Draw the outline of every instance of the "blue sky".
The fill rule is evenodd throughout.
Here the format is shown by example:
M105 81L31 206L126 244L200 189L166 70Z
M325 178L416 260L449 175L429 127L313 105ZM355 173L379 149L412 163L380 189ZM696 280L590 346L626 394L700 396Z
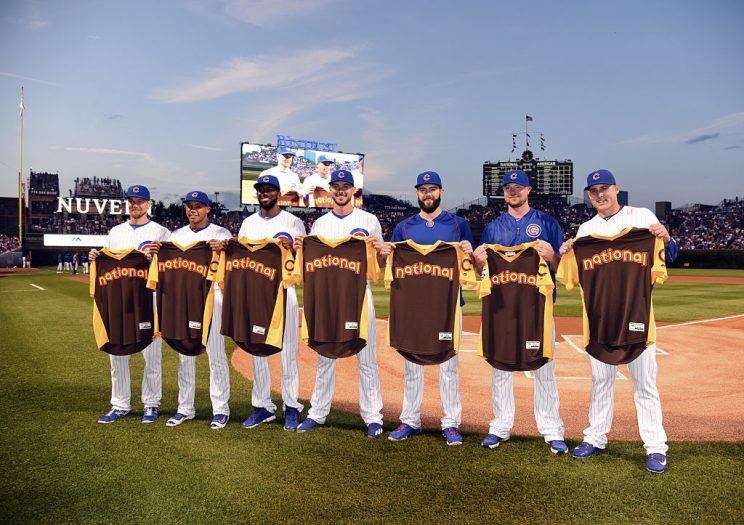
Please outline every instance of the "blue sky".
M695 202L715 203L744 191L744 2L670 0L565 2L437 1L248 0L138 1L5 1L0 6L0 197L17 195L19 88L25 85L24 170L59 172L63 192L77 176L114 176L127 184L146 183L157 199L171 200L194 188L227 196L227 205L238 203L240 141L274 143L276 133L339 143L341 151L367 153L365 184L368 190L412 198L416 173L437 170L445 182L445 208L482 196L482 162L512 159L510 134L524 129L524 114L535 117L530 129L544 133L548 148L540 157L574 160L575 168L574 194L579 195L587 172L602 167L612 170L633 204L651 207L656 200L671 200L674 206Z

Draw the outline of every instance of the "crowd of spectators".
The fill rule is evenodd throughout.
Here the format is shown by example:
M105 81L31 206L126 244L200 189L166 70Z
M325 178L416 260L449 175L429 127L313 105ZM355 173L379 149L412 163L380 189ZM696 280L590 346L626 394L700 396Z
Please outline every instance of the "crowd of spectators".
M3 234L0 234L0 254L12 251L19 248L19 240L17 236L11 236Z
M42 195L59 196L59 176L60 175L42 172L35 172L31 171L30 176L30 181L29 190L30 194L38 195Z
M719 205L711 209L704 209L697 207L673 210L666 215L665 222L682 249L744 249L744 199L737 198L722 201Z
M108 177L95 177L91 178L87 177L74 179L75 185L74 195L77 197L100 197L123 198L124 193L120 180Z
M744 249L744 199L737 198L732 200L725 200L717 206L709 208L699 206L670 211L662 220L682 249ZM125 220L126 216L113 216L103 217L89 213L85 219L74 216L65 217L60 213L54 213L46 222L31 227L31 232L76 234L106 234L114 226ZM568 205L563 201L534 201L531 206L554 216L560 223L566 239L574 237L580 224L594 216L595 211L581 204ZM417 210L408 203L395 200L389 201L379 198L365 199L365 209L375 214L381 222L384 240L389 240L396 223ZM478 232L489 222L504 212L503 203L492 202L486 205L473 205L457 212L472 225L474 232ZM181 207L175 207L154 218L168 229L174 230L188 223ZM239 231L243 216L239 210L212 216L212 221L236 235ZM309 232L314 221L328 210L318 209L298 212L297 216L301 218ZM3 238L4 246L7 238Z

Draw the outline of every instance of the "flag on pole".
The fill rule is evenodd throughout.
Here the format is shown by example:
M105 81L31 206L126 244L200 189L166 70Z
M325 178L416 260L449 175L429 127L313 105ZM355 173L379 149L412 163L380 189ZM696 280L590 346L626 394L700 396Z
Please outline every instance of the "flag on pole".
M527 122L532 121L533 121L533 117L529 116L531 115L526 115L526 120Z
M20 109L20 117L23 117L24 109L25 109L24 102L24 98L23 87L21 87Z
M541 132L540 135L540 146L541 150L545 151L545 141L544 136Z
M514 134L512 136L512 143L513 141L512 149L512 153L515 151L516 147L516 138L517 136L518 135Z

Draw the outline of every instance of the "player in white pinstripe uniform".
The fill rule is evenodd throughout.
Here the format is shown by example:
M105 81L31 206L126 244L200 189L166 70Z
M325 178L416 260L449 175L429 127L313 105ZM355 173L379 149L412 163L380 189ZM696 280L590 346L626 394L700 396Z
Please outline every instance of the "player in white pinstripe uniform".
M223 294L219 287L214 282L214 300L212 320L206 348L210 369L210 395L213 411L213 418L210 424L211 429L223 429L229 420L230 371L225 350L224 337L220 334ZM198 241L229 240L232 236L228 230L209 221L208 214L211 210L210 200L204 192L193 191L186 194L184 201L189 224L173 232L168 240L184 246ZM179 387L178 406L177 413L165 423L169 426L176 426L195 417L196 371L196 356L189 356L179 353L178 382Z
M143 185L135 185L128 188L126 194L130 215L129 220L112 228L105 241L105 247L114 250L123 250L134 248L148 253L152 244L158 241L168 240L170 233L167 229L155 222L150 220L147 214L151 204L149 190ZM144 405L143 423L151 423L158 419L158 409L162 395L162 367L161 338L157 337L142 353L145 363L142 386L141 398ZM99 418L98 423L112 423L129 414L131 409L131 385L129 361L131 356L110 356L112 386L111 403L111 411ZM89 252L89 260L95 260L99 252L94 249Z
M319 235L331 239L343 238L349 235L366 237L378 253L382 246L382 230L378 219L372 214L354 207L353 200L354 191L352 174L346 170L338 170L331 173L330 192L334 202L332 209L315 221L311 229L311 235ZM382 396L376 350L376 320L371 290L368 282L366 291L369 308L368 317L368 343L357 355L359 379L360 414L368 428L368 438L379 438L383 433L382 420ZM335 386L336 360L318 355L316 380L307 417L298 428L298 432L305 432L325 423L331 407ZM302 238L295 239L295 248L301 246Z
M667 262L675 259L678 252L677 244L651 210L620 205L618 201L619 188L612 173L607 170L598 170L588 174L586 190L598 214L578 227L577 238L593 234L612 236L629 227L649 229L651 233L665 241ZM639 429L647 456L647 470L656 473L663 473L667 467L667 437L662 424L662 414L660 398L656 384L657 365L656 360L656 345L652 344L637 358L627 365L634 384L634 393ZM574 458L586 458L604 451L612 422L614 405L614 388L617 366L604 363L588 355L592 373L592 387L589 418L589 427L584 430L584 441L571 452ZM561 246L560 253L565 255L571 248L573 241L569 240Z
M254 186L256 190L261 210L244 219L238 236L256 240L267 238L279 238L286 248L292 250L293 239L305 235L306 229L301 219L279 208L277 204L280 186L279 180L274 175L261 175ZM285 313L285 325L282 349L280 353L282 366L282 394L285 430L294 431L299 424L299 416L304 407L298 400L299 386L299 375L297 361L299 329L298 303L294 285L287 289ZM243 427L250 428L275 419L276 406L271 399L271 380L269 364L269 357L251 355L254 374L251 403L255 410L243 423Z

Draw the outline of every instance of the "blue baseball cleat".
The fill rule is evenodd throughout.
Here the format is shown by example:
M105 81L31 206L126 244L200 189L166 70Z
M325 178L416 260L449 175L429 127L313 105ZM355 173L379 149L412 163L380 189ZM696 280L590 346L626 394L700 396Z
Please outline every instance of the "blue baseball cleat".
M141 419L141 422L146 424L155 422L159 416L159 412L158 407L145 407L144 413Z
M443 430L442 434L445 438L448 446L462 445L463 441L462 436L459 431L456 427L450 427Z
M553 440L548 443L550 447L550 451L554 454L558 455L562 455L567 454L568 450L567 444L562 440Z
M284 430L289 431L296 431L300 423L299 419L300 417L300 413L298 409L293 407L286 407L284 410L284 415L285 419L284 426Z
M128 410L121 410L112 408L109 412L102 416L98 419L97 423L102 424L108 424L113 423L124 417L128 416L131 412Z
M221 429L225 427L229 420L229 415L225 414L215 414L210 424L210 429Z
M508 438L502 438L494 434L488 434L482 442L481 445L484 448L492 449L498 447L502 441L508 440Z
M572 453L572 457L580 459L591 457L591 456L603 453L605 449L597 447L587 442L582 442L574 449Z
M271 422L275 420L275 414L262 407L259 408L255 408L248 418L242 423L242 426L247 429L253 428L263 423Z
M401 441L406 439L414 435L421 433L421 429L415 428L403 423L401 423L397 429L390 433L388 439L392 441Z
M322 425L316 421L308 417L297 427L296 431L301 433L313 430L317 427Z
M653 453L648 455L647 456L646 467L649 472L660 474L665 472L668 466L667 463L667 459L666 455L659 453Z
M367 437L372 438L377 438L383 436L383 426L379 423L371 423L368 427Z

